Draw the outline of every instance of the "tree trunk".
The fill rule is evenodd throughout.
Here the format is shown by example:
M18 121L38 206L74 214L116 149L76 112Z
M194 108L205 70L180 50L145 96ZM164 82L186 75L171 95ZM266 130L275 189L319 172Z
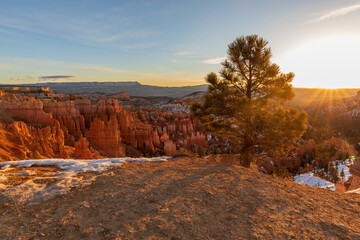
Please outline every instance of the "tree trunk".
M250 167L250 164L252 160L252 155L250 151L244 151L246 152L242 152L240 155L240 164L245 167L248 168Z
M251 134L250 133L244 136L241 151L240 158L240 162L242 166L246 167L250 167L250 164L252 160L252 155L251 150L253 146L253 139Z

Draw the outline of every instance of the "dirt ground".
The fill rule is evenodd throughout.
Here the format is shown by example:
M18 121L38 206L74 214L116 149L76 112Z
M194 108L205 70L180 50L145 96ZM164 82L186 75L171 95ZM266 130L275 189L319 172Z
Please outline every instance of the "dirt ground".
M97 177L96 181L89 186L72 189L69 193L35 205L20 205L13 199L0 195L0 239L171 239L175 240L180 239L360 239L360 194L342 194L322 189L300 185L233 164L216 162L203 159L175 158L166 162L136 163L127 163L119 167L112 169L105 174Z

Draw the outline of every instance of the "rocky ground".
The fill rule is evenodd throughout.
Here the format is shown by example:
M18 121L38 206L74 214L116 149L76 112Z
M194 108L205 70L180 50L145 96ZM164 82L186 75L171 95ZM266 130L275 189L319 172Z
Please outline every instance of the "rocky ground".
M0 195L0 239L360 239L360 194L342 194L322 189L300 185L229 163L221 163L204 159L191 159L182 157L170 160L166 162L128 163L109 171L114 173L101 175L90 186L73 188L69 193L35 205L20 205L16 200Z

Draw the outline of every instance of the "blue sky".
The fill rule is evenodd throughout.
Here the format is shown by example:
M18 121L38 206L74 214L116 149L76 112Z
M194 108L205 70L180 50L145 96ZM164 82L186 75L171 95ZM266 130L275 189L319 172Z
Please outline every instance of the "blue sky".
M250 34L257 34L267 39L273 51L273 61L278 64L284 72L294 71L296 75L294 86L317 87L358 87L360 74L356 72L360 37L360 1L340 0L294 1L277 0L249 1L195 1L121 1L101 0L73 1L13 0L0 2L0 83L37 83L40 77L58 75L71 77L58 79L58 81L138 81L144 84L167 86L175 86L203 84L205 75L212 71L217 72L220 68L219 61L226 56L227 45L238 36Z

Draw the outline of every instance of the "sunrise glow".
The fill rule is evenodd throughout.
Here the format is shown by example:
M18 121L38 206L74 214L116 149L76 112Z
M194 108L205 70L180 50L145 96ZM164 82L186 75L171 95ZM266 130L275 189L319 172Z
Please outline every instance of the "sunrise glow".
M290 71L295 72L296 77L293 83L295 87L324 88L332 89L343 88L356 88L360 87L360 78L359 63L358 59L360 55L360 36L331 36L312 40L303 43L294 48L289 50L283 57L278 59L278 63L285 72Z
M70 79L57 79L52 81L91 82L108 82L137 81L143 84L162 86L189 86L205 84L204 78L209 71L218 72L221 67L220 63L227 57L226 46L238 36L257 33L268 41L273 53L272 61L280 66L282 72L294 72L296 76L293 82L294 87L321 88L360 88L360 74L358 63L360 52L360 28L355 24L359 22L360 5L357 1L339 2L318 1L258 2L234 1L204 3L200 1L196 2L146 2L122 3L113 0L106 4L96 1L86 5L69 1L64 1L50 5L45 2L38 1L35 8L32 2L23 1L0 3L0 84L26 84L43 82L46 77L55 75L74 76Z

